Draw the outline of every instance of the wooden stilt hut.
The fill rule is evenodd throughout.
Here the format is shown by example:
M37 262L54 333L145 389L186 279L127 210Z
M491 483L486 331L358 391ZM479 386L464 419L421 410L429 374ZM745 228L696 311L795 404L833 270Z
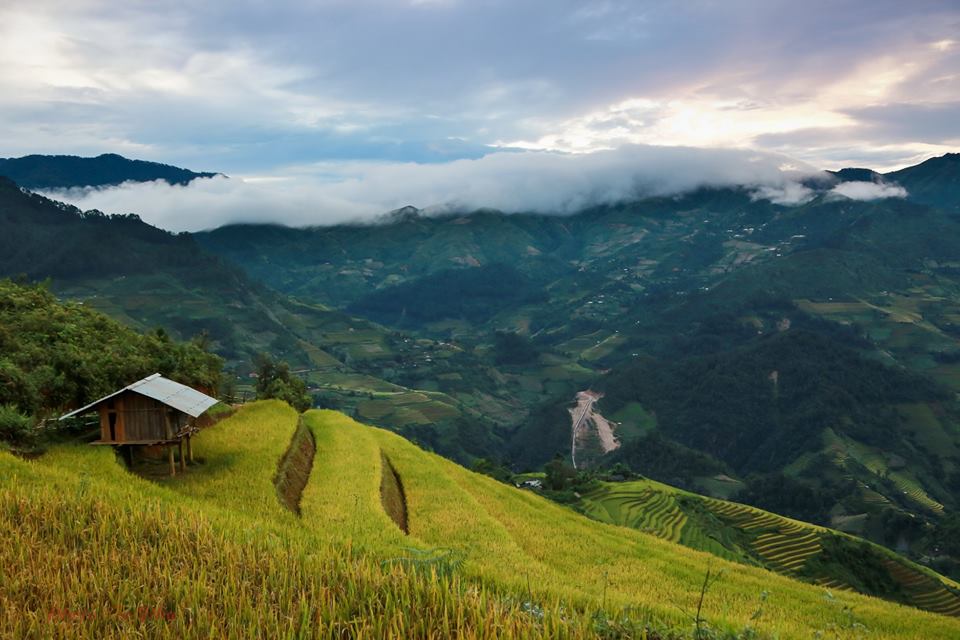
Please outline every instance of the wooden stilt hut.
M171 475L175 475L174 447L178 447L181 471L185 469L184 442L188 453L192 457L191 437L198 429L195 420L215 404L217 400L190 387L165 378L156 373L61 417L63 419L82 414L97 411L100 417L100 438L91 444L133 447L133 446L166 446Z

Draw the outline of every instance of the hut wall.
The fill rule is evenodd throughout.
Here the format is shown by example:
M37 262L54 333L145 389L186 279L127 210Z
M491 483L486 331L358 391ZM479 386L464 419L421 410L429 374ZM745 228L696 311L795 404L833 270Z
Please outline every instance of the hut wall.
M128 441L163 440L168 439L173 433L168 434L167 417L168 408L158 401L135 393L131 392L121 395L118 412L121 416L123 424L123 440Z

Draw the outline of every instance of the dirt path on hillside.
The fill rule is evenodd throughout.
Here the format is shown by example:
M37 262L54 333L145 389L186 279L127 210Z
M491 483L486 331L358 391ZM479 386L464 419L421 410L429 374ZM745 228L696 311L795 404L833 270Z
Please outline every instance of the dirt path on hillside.
M616 438L612 424L594 409L596 402L602 398L604 394L589 390L577 392L576 397L577 405L569 410L572 422L571 431L571 457L574 468L577 468L576 455L577 441L588 436L591 431L596 434L600 442L602 450L606 454L620 447L620 441Z

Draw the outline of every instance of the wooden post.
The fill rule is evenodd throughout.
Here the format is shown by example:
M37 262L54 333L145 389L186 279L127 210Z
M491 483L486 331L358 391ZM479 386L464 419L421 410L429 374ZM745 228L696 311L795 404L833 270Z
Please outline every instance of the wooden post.
M187 437L187 444L188 460L190 464L193 464L194 462L192 451L191 437L189 434Z
M169 443L167 446L169 467L170 471L170 476L176 476L176 469L174 459L174 455L173 448Z
M183 437L178 440L179 452L180 471L186 471L186 461L184 455Z

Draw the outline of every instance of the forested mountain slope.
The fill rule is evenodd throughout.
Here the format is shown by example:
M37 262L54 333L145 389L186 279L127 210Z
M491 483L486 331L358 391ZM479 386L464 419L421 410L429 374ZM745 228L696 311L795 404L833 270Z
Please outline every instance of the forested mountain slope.
M159 163L128 159L116 154L103 154L96 157L84 157L61 155L30 155L18 158L0 158L0 176L4 176L26 188L34 190L65 189L76 187L99 187L117 185L127 181L144 182L159 180L172 184L184 185L198 178L208 178L219 174L204 172L198 172Z

